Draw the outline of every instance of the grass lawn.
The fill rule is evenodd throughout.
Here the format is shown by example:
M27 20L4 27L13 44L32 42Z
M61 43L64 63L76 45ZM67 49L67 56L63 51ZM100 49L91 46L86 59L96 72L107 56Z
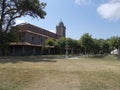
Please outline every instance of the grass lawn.
M114 56L100 57L96 57L86 58L82 57L77 59L67 59L69 60L63 59L56 59L53 57L30 56L24 56L26 57L0 57L0 90L120 90L120 61Z

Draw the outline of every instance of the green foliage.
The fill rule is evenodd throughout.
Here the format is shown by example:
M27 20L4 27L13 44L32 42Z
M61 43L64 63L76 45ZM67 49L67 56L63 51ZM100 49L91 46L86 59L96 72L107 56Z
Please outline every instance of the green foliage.
M84 49L86 54L88 54L92 51L93 45L93 41L94 43L92 36L87 33L85 33L80 39L81 44Z
M118 37L117 36L115 37L116 36L109 38L111 39L104 40L106 39L98 39L92 38L92 36L87 33L83 34L85 35L82 35L79 41L80 41L80 45L82 46L84 50L82 51L85 52L87 54L106 54L110 53L110 51L116 48L118 48L119 44L118 45L119 41L118 43Z
M41 2L38 0L0 0L0 52L1 50L0 54L2 51L2 55L3 55L7 54L7 50L9 43L10 42L17 41L17 35L14 31L13 28L12 28L15 23L15 19L18 18L19 18L23 16L27 16L27 15L33 18L37 18L39 17L43 19L45 18L46 12L44 11L46 4L46 3Z
M118 48L118 37L114 37L116 36L109 38L111 39L105 39L107 40L103 39L99 39L93 38L92 37L90 34L86 33L85 34L81 36L80 40L76 40L69 38L62 37L60 38L56 41L55 42L56 44L55 45L57 48L59 52L60 50L62 54L65 53L66 43L68 43L68 47L73 54L75 53L88 54L86 55L95 54L101 54L105 55L106 54L110 54L111 50L116 49L114 48Z
M41 2L38 0L0 0L0 29L1 33L3 31L8 32L15 23L15 19L18 18L23 17L21 16L26 16L26 15L30 16L34 18L41 17L39 18L44 18L46 14L46 11L45 13L44 9L46 5L46 3Z
M70 39L72 38L67 38L68 43L69 47L69 48L73 49L77 49L77 50L81 49L81 46L79 42L77 41L79 40Z
M100 44L101 52L99 53L104 54L110 53L108 41L106 40L101 39L100 42Z
M6 55L8 47L8 37L6 36L9 36L5 33L0 33L0 50L2 55Z
M65 49L66 43L66 38L64 37L62 37L58 39L56 45L58 47L61 49Z
M65 38L65 37L62 37L58 39L56 42L56 47L57 47L57 49L59 49L61 51L61 53L65 53L65 49L68 42L68 47L67 48L71 51L71 53L75 53L79 51L81 51L81 46L78 40L75 40L70 38ZM75 51L77 51L75 52Z
M7 55L8 47L10 42L17 42L18 41L18 37L17 33L12 30L10 32L6 33L4 32L0 33L0 50L2 55Z
M119 42L118 38L119 40L118 36L114 36L109 39L108 40L109 46L110 44L110 49L112 50L118 48Z
M55 46L55 42L52 38L48 38L45 42L46 45L51 46Z
M66 41L66 38L64 37L60 37L56 42L56 47L57 51L61 54L65 54Z

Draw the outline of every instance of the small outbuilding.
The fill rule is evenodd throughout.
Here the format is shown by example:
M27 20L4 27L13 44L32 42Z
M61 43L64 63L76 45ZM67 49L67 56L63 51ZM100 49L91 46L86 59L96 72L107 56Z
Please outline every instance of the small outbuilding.
M114 55L118 55L119 54L119 50L117 49L115 49L111 51L111 54Z

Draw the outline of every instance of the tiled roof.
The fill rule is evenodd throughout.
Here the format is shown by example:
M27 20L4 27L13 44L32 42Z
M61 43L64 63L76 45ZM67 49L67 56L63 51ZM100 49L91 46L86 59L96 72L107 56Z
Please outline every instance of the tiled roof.
M20 30L17 32L25 32L33 34L38 35L43 37L52 38L52 37L42 34L30 31L31 30Z
M12 42L10 43L11 47L13 45L19 45L32 46L41 46L43 45L33 44L32 44L28 42Z
M26 32L30 31L32 31L28 33L30 33L32 32L32 33L41 35L45 37L51 37L55 39L58 39L60 36L55 33L54 33L42 28L29 24L21 24L16 26L18 27L20 31L22 31L26 30L24 31L29 30Z
M54 48L54 46L44 46L36 44L32 44L28 42L12 42L8 45L13 46L18 46L16 45L21 46L30 46L43 47L50 48Z

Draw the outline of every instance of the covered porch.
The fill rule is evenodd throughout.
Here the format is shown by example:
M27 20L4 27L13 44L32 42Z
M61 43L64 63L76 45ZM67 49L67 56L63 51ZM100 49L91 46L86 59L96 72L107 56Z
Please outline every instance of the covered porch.
M50 54L54 54L55 52L54 53L55 50L53 46L44 46L40 45L32 44L25 42L13 42L15 43L10 43L8 53L8 55L13 56L20 56L33 55L37 55Z

